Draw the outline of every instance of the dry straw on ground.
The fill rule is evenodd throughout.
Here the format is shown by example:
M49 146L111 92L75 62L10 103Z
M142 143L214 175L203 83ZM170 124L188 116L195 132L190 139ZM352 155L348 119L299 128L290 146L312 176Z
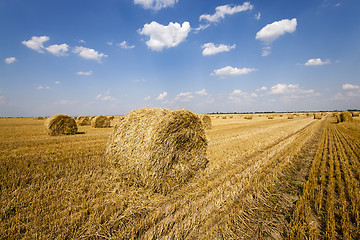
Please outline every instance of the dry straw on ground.
M78 130L77 125L75 121L72 117L65 115L58 114L60 115L55 115L49 118L45 121L45 125L46 131L49 135L54 136L65 134L65 135L69 135L76 134L77 130Z
M212 125L211 118L207 115L201 115L200 117L202 121L204 129L211 129Z
M251 120L253 116L251 115L246 115L244 118L244 119Z
M110 120L105 116L100 115L95 117L91 120L91 126L95 128L105 128L110 127Z
M109 119L110 120L114 120L114 116L110 116Z
M294 119L294 114L288 114L288 119Z
M353 121L353 118L351 113L347 111L343 111L345 112L341 112L340 115L340 122L349 122Z
M314 113L314 119L322 119L322 115L319 113Z
M90 125L91 123L91 121L89 117L79 117L77 121L77 123L79 126L83 126Z
M359 117L359 112L352 112L352 116L355 117Z
M181 110L173 111L165 109L145 109L133 110L125 116L124 120L119 122L115 127L113 132L110 137L109 144L106 153L106 157L116 168L120 178L131 185L144 187L154 192L166 194L172 191L177 187L185 183L201 169L205 168L207 164L206 153L207 143L204 130L201 119L195 114L187 110Z
M45 118L40 116L38 117L34 117L33 120L44 120Z

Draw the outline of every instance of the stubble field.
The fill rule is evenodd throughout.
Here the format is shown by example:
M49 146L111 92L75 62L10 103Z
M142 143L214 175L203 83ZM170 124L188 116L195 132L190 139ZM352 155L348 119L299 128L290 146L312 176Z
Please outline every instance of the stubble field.
M104 154L112 128L98 129L87 126L78 126L81 134L53 137L44 133L44 120L22 119L0 119L0 235L2 239L252 239L304 239L308 238L333 239L360 239L360 217L360 122L357 117L353 122L336 124L333 117L327 116L318 121L311 116L301 115L291 119L275 115L274 119L256 115L249 121L240 114L225 119L212 117L212 129L206 131L208 142L207 157L209 161L206 169L181 186L174 186L175 191L166 195L154 193L146 189L128 185L120 179L115 168L105 159ZM119 120L115 117L112 126Z

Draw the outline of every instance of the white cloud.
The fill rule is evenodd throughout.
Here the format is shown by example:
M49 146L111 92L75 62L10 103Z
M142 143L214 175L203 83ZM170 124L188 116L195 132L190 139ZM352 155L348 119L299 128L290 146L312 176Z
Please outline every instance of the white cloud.
M135 45L128 45L126 41L124 41L120 43L117 45L124 49L131 49L135 47Z
M312 95L316 95L315 91L312 89L303 89L299 87L299 84L290 84L288 85L279 83L279 84L273 86L270 91L269 94L293 94Z
M200 96L205 96L209 94L207 93L206 89L201 89L203 90L195 91L195 94L202 95Z
M176 96L174 100L177 101L185 102L189 101L195 97L191 95L193 94L190 92L182 92L177 95Z
M255 93L251 93L251 95L249 96L253 97L257 97L259 96Z
M309 59L305 64L305 66L318 66L328 64L330 64L330 60L326 59L328 60L323 61L319 58L315 59Z
M260 40L268 44L269 44L285 33L293 33L296 29L297 25L297 21L296 18L294 18L290 20L289 19L285 19L278 21L276 21L263 27L256 35L256 39Z
M102 94L99 94L94 98L98 100L99 99L102 97Z
M92 75L93 72L91 70L87 72L80 72L82 71L75 73L78 75L82 75L87 76Z
M345 84L343 84L342 87L343 90L358 90L356 89L360 90L360 85Z
M55 81L54 83L55 85L59 85L61 83L59 81Z
M262 91L266 91L267 89L267 87L265 86L260 87L262 88L256 89L257 92Z
M170 22L167 26L162 25L154 21L149 24L145 24L143 28L138 31L140 34L149 36L150 38L146 43L149 48L155 51L161 51L165 48L169 48L174 47L178 45L185 40L191 30L190 23L185 21L181 26L178 22L174 23Z
M112 46L113 45L113 41L110 41L106 42L109 46Z
M239 89L235 89L232 93L229 94L234 96L235 95L237 95L238 96L246 94L246 93Z
M178 0L134 0L135 5L136 4L139 4L143 6L143 8L148 9L159 10L162 8L168 7L172 7L174 4L178 2Z
M5 58L4 62L5 60L5 63L10 64L14 63L14 62L18 60L14 57L8 57L10 58Z
M50 40L51 39L47 36L42 36L38 37L34 36L29 40L27 41L23 41L22 44L23 44L29 48L34 50L40 53L44 53L43 48L44 48L43 43Z
M164 100L165 98L168 94L166 91L162 93L155 99L158 100Z
M201 24L200 26L194 29L195 31L195 33L197 33L202 30L206 29L211 26L209 25L211 24Z
M72 105L77 103L77 101L65 100L62 100L55 102L55 104L60 105Z
M100 62L102 58L106 58L108 56L103 53L100 53L97 51L93 49L88 48L80 46L77 46L73 51L73 52L86 59L95 60L99 62Z
M86 44L86 41L82 40L79 40L79 44L80 43Z
M151 96L148 96L143 99L146 101L147 101L151 99Z
M267 56L271 54L272 47L270 46L266 46L262 48L263 52L262 50L262 56Z
M203 56L214 55L218 53L225 52L227 52L231 50L232 49L236 48L236 46L235 44L231 45L226 45L222 44L216 45L213 43L207 43L203 45L200 47L204 49L202 53Z
M56 44L52 45L46 48L45 49L49 52L57 56L65 56L69 49L69 46L67 44L63 44L59 45Z
M39 90L48 90L52 88L48 86L43 86L41 85L36 88Z
M259 12L256 14L255 15L256 20L260 20L261 16L261 13Z
M116 101L114 100L116 99L111 96L105 96L100 99L103 101Z
M258 70L254 68L239 68L228 66L223 68L214 70L213 75L216 75L221 77L225 77L241 75L247 74L251 72Z
M244 2L243 5L224 5L216 7L215 11L216 11L213 15L205 14L201 15L199 18L200 22L202 20L206 20L210 22L218 22L222 19L225 18L226 15L232 15L236 13L245 11L250 10L254 7L249 3L251 2Z

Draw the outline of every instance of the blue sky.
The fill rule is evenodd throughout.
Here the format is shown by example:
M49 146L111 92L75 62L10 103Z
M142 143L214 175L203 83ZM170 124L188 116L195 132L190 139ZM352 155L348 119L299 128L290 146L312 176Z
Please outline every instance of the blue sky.
M0 117L15 116L41 116L62 113L72 115L120 115L141 107L162 107L172 109L186 108L197 113L218 112L326 110L360 108L360 2L356 0L269 1L207 0L192 1L188 0L61 0L1 0L0 5Z

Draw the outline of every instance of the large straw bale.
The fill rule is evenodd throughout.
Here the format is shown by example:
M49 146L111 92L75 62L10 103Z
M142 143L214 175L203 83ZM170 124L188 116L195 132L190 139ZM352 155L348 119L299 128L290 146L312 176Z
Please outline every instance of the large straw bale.
M227 119L227 116L222 116L222 119Z
M268 115L268 119L274 119L274 115Z
M187 110L181 110L173 111L159 108L151 109L144 108L133 111L127 114L124 119L116 124L113 132L110 136L109 143L106 152L106 157L116 168L121 179L130 184L136 186L144 187L154 192L166 194L170 192L175 188L185 183L200 170L205 168L207 164L206 153L207 143L205 133L201 119L195 114Z
M45 118L40 116L38 117L34 117L33 120L44 120Z
M314 113L314 119L322 119L322 115L319 113Z
M212 128L212 124L211 119L209 116L204 114L205 115L200 115L200 117L202 121L204 129L210 129Z
M106 116L101 115L94 117L91 121L91 126L95 128L105 128L110 127L110 121Z
M288 114L287 117L288 115L288 119L294 119L294 114Z
M75 121L72 117L66 115L60 114L59 115L55 115L47 119L46 118L45 125L46 131L49 135L54 136L63 135L61 134L69 135L76 134L77 130L78 130L77 125Z
M355 117L359 117L359 112L352 112L352 116Z
M353 121L353 118L351 113L347 111L343 111L345 112L341 112L340 115L340 122L349 122Z
M81 126L91 125L91 121L89 117L79 117L77 121L77 123L80 127Z
M244 119L251 120L253 117L253 115L247 114L244 118Z

